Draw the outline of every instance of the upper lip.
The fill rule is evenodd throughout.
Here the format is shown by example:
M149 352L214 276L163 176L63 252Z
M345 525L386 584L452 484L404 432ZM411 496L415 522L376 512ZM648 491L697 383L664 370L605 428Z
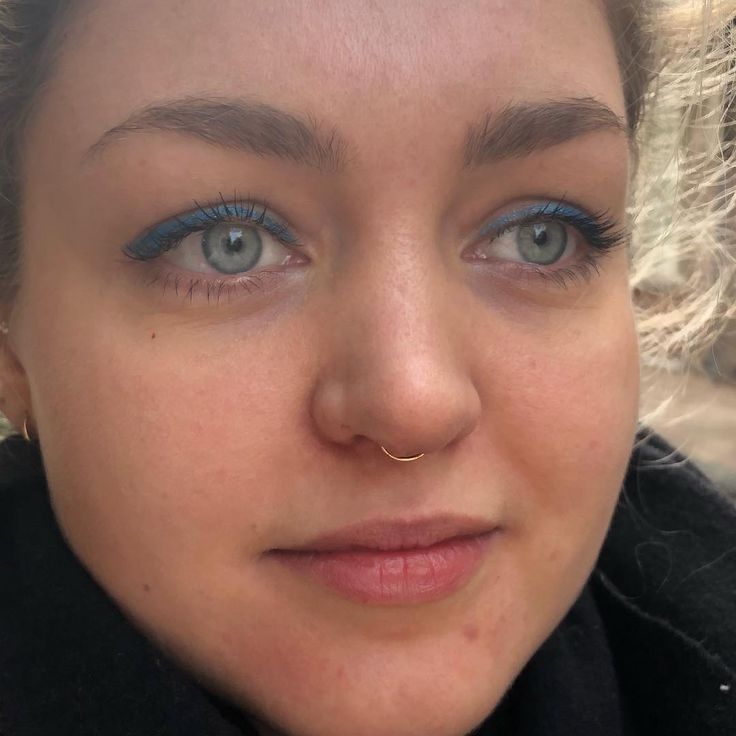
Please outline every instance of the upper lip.
M337 530L322 534L300 545L283 550L293 552L325 552L363 549L384 551L423 548L457 537L478 536L492 531L498 526L487 520L475 517L445 514L413 520L379 520L357 523Z

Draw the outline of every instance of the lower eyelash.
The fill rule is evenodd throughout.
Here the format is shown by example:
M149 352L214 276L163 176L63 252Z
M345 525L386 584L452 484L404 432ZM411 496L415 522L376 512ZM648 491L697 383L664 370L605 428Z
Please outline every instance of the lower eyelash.
M148 286L154 286L159 283L162 287L162 295L166 294L167 289L173 289L175 295L192 303L195 296L204 295L208 304L221 302L224 293L229 301L235 295L244 289L250 295L256 290L264 288L264 277L277 276L279 272L266 270L251 274L246 274L233 279L210 279L194 277L183 277L177 273L155 274L148 282Z
M540 278L548 280L552 282L557 286L566 290L570 285L583 281L588 281L595 275L600 275L600 271L598 265L599 260L603 254L597 254L593 255L589 254L582 262L565 267L545 271L541 269L536 269L535 272Z
M572 264L556 268L552 267L543 268L534 264L528 264L513 262L506 263L503 270L515 275L513 277L522 280L544 281L555 287L561 288L566 290L576 284L589 281L595 276L600 275L600 262L610 254L611 250L602 250L592 249L582 257L582 260Z

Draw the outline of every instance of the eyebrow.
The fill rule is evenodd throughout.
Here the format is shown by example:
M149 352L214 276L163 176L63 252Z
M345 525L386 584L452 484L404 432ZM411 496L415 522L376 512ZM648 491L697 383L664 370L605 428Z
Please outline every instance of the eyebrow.
M630 138L628 126L623 118L615 113L608 106L592 97L585 97L535 102L523 102L510 104L499 112L486 114L479 124L469 126L465 141L463 163L466 168L473 168L502 159L528 156L537 150L549 148L589 133L601 131L615 131Z
M85 160L93 159L114 142L126 138L129 133L154 130L184 133L218 146L259 155L279 158L327 172L340 172L345 168L349 146L336 129L321 125L313 116L302 116L264 103L235 98L188 97L149 105L107 131L85 153ZM611 130L630 136L625 120L603 103L591 97L511 103L500 111L486 113L479 122L468 126L463 147L463 168L472 169L504 159L524 157L591 132Z
M325 133L315 119L307 116L302 117L264 103L240 99L208 97L188 97L150 105L134 113L123 122L108 130L85 152L85 159L93 158L113 142L124 138L131 132L157 130L185 133L215 145L258 155L282 158L304 166L313 167L323 171L339 171L344 165L346 144L334 129Z

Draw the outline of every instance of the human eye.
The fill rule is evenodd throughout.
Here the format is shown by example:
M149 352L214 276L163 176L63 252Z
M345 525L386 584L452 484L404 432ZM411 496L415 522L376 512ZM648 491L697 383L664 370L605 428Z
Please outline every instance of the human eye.
M191 300L201 292L206 293L208 301L216 294L218 302L225 291L232 289L251 291L263 287L264 277L277 275L288 267L305 263L307 258L295 250L300 244L287 225L265 204L248 201L228 201L221 195L218 203L201 205L195 201L195 209L162 222L150 228L123 248L124 255L138 262L156 262L156 269L148 283L163 283L165 291L169 285L177 294L182 293Z
M471 253L472 258L492 263L514 275L525 277L540 277L565 288L579 280L588 280L599 271L598 264L604 256L627 241L627 233L607 213L589 213L575 206L560 201L547 201L522 206L495 219L482 230L483 241L474 246Z

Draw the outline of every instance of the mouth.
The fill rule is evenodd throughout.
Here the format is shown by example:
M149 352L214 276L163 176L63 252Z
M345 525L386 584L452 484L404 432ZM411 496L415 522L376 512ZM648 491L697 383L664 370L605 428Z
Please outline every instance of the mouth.
M446 515L413 521L381 521L359 524L320 536L302 545L284 549L271 549L266 555L286 567L293 573L311 582L328 588L342 597L365 604L391 605L430 602L448 597L468 582L479 569L500 529L486 520Z

